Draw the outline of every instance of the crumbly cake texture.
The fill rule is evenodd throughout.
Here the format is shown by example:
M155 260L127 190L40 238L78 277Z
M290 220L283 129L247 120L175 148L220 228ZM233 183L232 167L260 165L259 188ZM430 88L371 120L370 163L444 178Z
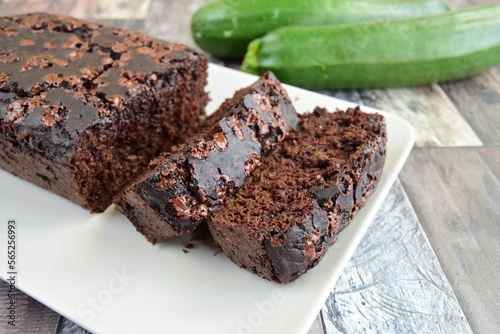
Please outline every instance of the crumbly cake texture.
M205 92L207 60L205 56L185 46L161 41L136 32L89 22L66 16L36 13L0 18L0 167L18 176L65 197L94 212L102 212L130 180L146 168L151 159L178 142L205 119L204 107L208 99Z
M291 282L316 265L331 245L335 242L340 231L346 227L373 192L380 177L385 160L387 138L385 121L382 115L361 112L358 108L332 113L317 107L312 113L302 116L298 129L283 142L245 182L243 186L209 220L208 225L215 242L226 254L237 265L269 280L284 283Z
M266 73L250 86L236 92L233 98L226 100L214 115L208 118L201 132L178 146L170 152L163 154L152 162L148 171L126 189L117 204L117 208L128 217L138 230L153 244L160 240L191 232L217 210L226 197L235 192L249 175L261 164L262 159L275 149L278 145L297 125L298 117L287 93L272 73Z

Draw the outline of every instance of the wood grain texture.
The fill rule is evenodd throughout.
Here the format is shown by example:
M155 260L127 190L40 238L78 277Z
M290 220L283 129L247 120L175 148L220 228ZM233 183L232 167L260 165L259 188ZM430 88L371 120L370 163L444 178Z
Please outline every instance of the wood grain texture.
M68 0L64 0L72 4L71 5L70 7L66 9L64 13L83 19L87 19L91 18L91 14L96 7L99 1L100 0L90 0L82 1Z
M16 289L15 295L16 327L13 327L8 324L8 312L9 300L6 295L9 291L9 284L0 279L0 333L8 334L12 333L19 334L31 333L50 334L55 333L58 323L59 315L50 309L27 295Z
M500 163L498 124L498 86L500 82L500 66L483 75L445 84L403 89L350 91L322 91L321 93L361 104L367 104L402 115L415 125L419 134L418 147L482 146L484 141L485 147L461 149L415 149L401 176L414 208L426 231L447 276L475 333L483 334L498 333L500 308L500 297L497 286L499 281L500 219L498 210ZM403 202L387 204L391 209L385 215L391 219L375 220L372 227L380 225L382 229L397 221L411 232L403 236L398 226L386 233L394 243L410 254L419 242L426 250L423 259L429 259L433 268L430 275L425 272L413 272L407 267L418 268L408 257L400 257L400 253L387 253L386 239L364 241L373 247L365 247L366 257L376 250L380 267L371 262L356 261L358 267L349 267L341 278L345 282L334 289L345 293L336 294L324 308L323 318L327 333L359 333L358 323L367 324L369 315L377 315L365 332L397 333L416 332L435 332L416 327L409 329L410 324L420 326L424 318L437 321L436 329L445 322L452 324L464 323L465 333L470 332L453 301L448 315L436 320L436 313L429 314L405 311L422 311L422 305L428 307L432 302L417 305L410 297L423 297L442 291L443 298L449 294L448 285L439 272L439 266L431 255L414 215L401 187L397 185L391 191L391 196ZM0 14L7 15L38 11L67 14L147 33L155 37L195 46L190 35L189 24L190 15L207 0L152 0L145 19L130 15L119 20L105 17L98 18L95 9L102 0L0 0ZM68 333L89 334L81 328L26 295L18 293L23 304L22 333L54 334ZM444 0L456 9L482 4L498 3L498 0ZM322 334L322 319L318 316L308 334ZM239 69L239 63L228 63L209 55L209 61ZM383 285L376 280L383 272L396 283ZM360 296L376 296L375 292L385 294L378 300L365 298L363 306ZM0 308L6 301L2 287L5 283L0 281ZM0 312L0 333L4 333L3 328L4 314ZM394 294L405 297L395 305ZM417 280L408 279L407 273L419 275ZM354 314L346 311L354 306L360 306ZM364 288L356 291L351 287L351 283ZM344 311L331 316L332 309ZM130 0L130 5L140 3L140 0ZM401 285L408 289L393 289ZM378 283L367 287L369 281Z
M359 104L364 104L364 102L361 97L358 91L356 90L334 90L330 91L324 90L318 91L318 92L325 95L326 95L343 100L344 100ZM322 106L329 110L332 109L327 106Z
M498 259L500 252L500 182L477 150L468 148L448 149L414 149L400 176L405 189L433 246L475 333L497 333L500 326L500 291L497 286L500 279L500 263Z
M60 322L56 332L55 334L91 334L90 332L82 328L71 321L61 316Z
M484 147L479 149L479 152L486 165L489 167L492 172L496 177L496 178L500 180L500 147Z
M120 20L132 19L137 20L142 20L146 18L148 14L150 8L151 0L134 1L124 0L100 0L97 5L93 10L91 17L95 19Z
M153 0L148 17L144 22L146 31L152 36L178 43L186 44L194 47L195 45L194 41L192 40L189 22L193 12L206 1L167 1ZM182 21L182 25L178 23Z
M421 147L434 147L475 146L482 146L481 141L461 114L438 85L435 84L426 86L406 88L362 90L359 92L364 103L370 106L384 110L399 115L413 125L416 131L416 146Z
M444 2L449 4L455 10L462 9L474 6L481 5L487 5L496 3L496 0L443 0Z
M452 6L453 9L455 10L467 8L475 5L477 5L473 3L473 0L447 0L443 2L445 2Z
M81 18L88 18L91 11L98 0L88 0L84 1L70 0L24 0L6 1L0 1L1 16L34 12L41 12L58 13L72 15Z
M324 334L324 332L321 315L320 313L316 318L311 326L311 327L307 333L308 334Z
M500 144L500 79L493 69L485 73L466 79L449 82L440 84L448 96L477 134L484 144Z
M11 15L16 14L21 14L30 12L35 11L43 12L47 10L51 2L47 1L42 2L36 1L28 2L8 1L0 1L1 9L1 16Z
M330 334L347 333L351 334L366 333L472 333L459 304L432 248L400 183L396 181L374 220L363 238L323 308L326 333Z

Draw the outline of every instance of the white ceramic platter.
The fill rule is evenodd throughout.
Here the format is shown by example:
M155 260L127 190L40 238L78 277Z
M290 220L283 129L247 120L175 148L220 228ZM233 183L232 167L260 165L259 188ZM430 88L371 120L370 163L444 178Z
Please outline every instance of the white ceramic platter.
M271 333L302 334L306 333L380 206L403 165L414 143L414 133L410 125L395 115L381 112L386 117L388 126L388 145L386 165L377 189L348 228L342 232L337 243L329 250L319 265L290 285L281 285L267 281L236 266L207 241L197 241L187 254L183 250L190 241L189 236L161 242L152 247L127 219L111 207L104 214L92 214L74 204L47 191L15 177L4 171L0 171L0 209L1 229L0 277L7 280L7 221L14 218L17 226L17 287L54 310L95 334L178 333L230 334ZM207 112L213 112L225 98L231 97L236 89L246 86L255 81L256 77L215 65L210 65L208 90L212 99ZM311 111L315 106L323 106L330 110L345 109L354 104L294 87L286 86L299 112ZM362 106L363 111L371 112L376 110Z

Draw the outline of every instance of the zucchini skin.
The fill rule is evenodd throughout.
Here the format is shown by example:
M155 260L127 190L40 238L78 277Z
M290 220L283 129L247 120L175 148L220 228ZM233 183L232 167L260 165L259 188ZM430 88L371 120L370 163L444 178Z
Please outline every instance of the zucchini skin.
M372 21L379 21L437 14L449 11L450 7L446 4L437 0L416 0L404 2L390 0L240 0L214 0L200 7L193 15L191 22L191 31L193 39L201 49L218 57L237 59L242 59L250 42L254 39L260 37L277 28L290 25L309 25L341 24Z
M390 21L379 23L369 23L335 26L303 27L290 26L278 29L251 43L242 65L243 71L255 74L270 70L283 82L311 90L332 89L381 88L423 85L468 77L482 72L500 63L500 5L488 5L426 17Z

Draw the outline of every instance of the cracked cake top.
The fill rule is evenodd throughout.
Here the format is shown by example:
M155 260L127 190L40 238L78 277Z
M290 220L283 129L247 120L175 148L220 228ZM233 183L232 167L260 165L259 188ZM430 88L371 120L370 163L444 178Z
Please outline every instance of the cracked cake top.
M83 131L97 122L102 122L125 105L129 97L154 87L160 73L170 68L174 68L193 55L193 51L185 46L161 41L133 31L89 22L68 16L36 13L0 18L0 126L15 128L36 137L44 137L44 145L65 146L75 137L75 133Z

